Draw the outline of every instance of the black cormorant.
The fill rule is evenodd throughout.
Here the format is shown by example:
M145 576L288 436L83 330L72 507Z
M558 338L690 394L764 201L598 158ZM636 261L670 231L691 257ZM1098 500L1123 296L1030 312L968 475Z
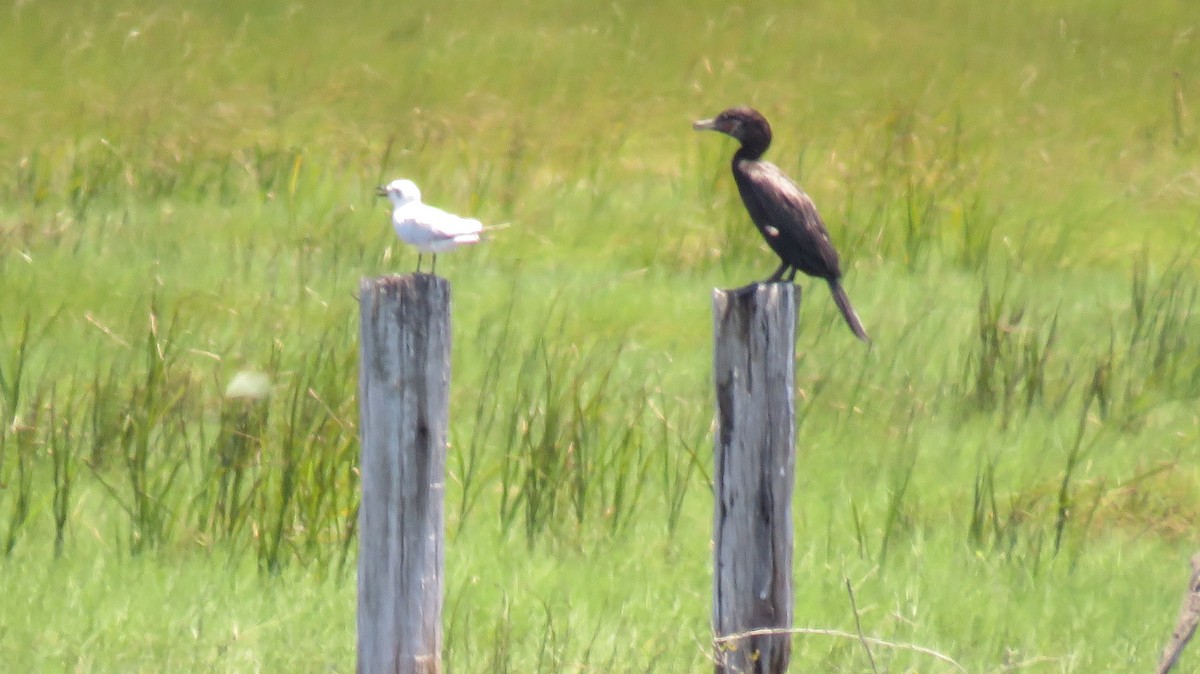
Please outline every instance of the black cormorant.
M841 284L841 272L838 255L812 200L802 189L776 166L761 159L772 139L771 129L766 119L756 110L746 107L735 107L723 111L715 118L694 122L693 129L719 131L738 140L741 145L732 159L732 171L742 199L752 219L769 246L780 257L782 264L765 282L792 281L797 271L826 280L836 303L850 328L859 339L870 341Z

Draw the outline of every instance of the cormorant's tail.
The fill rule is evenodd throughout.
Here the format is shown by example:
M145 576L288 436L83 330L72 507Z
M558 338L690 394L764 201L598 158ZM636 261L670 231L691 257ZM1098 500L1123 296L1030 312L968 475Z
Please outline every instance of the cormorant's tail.
M849 298L842 287L839 279L829 279L828 283L834 300L850 328L859 339L864 341L870 343L870 339L863 327L860 320L852 306Z

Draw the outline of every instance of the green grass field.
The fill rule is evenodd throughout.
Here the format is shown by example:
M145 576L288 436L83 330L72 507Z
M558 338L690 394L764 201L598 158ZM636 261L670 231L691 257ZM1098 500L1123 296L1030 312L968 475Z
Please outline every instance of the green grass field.
M396 176L415 179L429 203L510 226L487 245L441 257L437 270L453 282L455 332L447 504L445 659L448 672L695 672L710 668L711 290L765 278L776 264L748 221L727 168L734 142L689 125L735 103L760 107L777 132L768 157L802 182L822 210L847 270L846 287L876 344L869 352L848 333L823 286L806 282L797 349L796 627L855 632L846 582L852 584L864 634L893 643L871 651L879 672L961 672L905 643L939 651L970 672L1149 672L1174 624L1200 511L1200 8L1177 2L1003 2L722 3L444 2L431 9L403 3L71 3L48 0L0 7L0 626L0 659L8 672L345 672L354 671L358 279L413 269L417 255L397 242L372 187ZM795 637L792 671L871 672L859 640L811 633ZM241 371L265 372L272 385L267 400L225 398L226 385Z

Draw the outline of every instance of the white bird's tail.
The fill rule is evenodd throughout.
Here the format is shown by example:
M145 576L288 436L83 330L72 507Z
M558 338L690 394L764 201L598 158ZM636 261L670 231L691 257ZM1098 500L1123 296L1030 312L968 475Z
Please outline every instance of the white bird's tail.
M508 228L512 223L505 222L499 224L482 226L479 238L480 240L485 241L490 240L492 232Z

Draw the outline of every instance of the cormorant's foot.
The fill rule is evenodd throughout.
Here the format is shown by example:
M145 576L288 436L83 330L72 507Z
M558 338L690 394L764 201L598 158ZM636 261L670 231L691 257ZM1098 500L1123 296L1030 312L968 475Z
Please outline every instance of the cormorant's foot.
M750 293L754 293L761 286L789 283L784 280L767 280L752 282L746 285L728 290L727 292L738 295ZM796 290L798 295L801 290L801 286L797 284L792 284Z

